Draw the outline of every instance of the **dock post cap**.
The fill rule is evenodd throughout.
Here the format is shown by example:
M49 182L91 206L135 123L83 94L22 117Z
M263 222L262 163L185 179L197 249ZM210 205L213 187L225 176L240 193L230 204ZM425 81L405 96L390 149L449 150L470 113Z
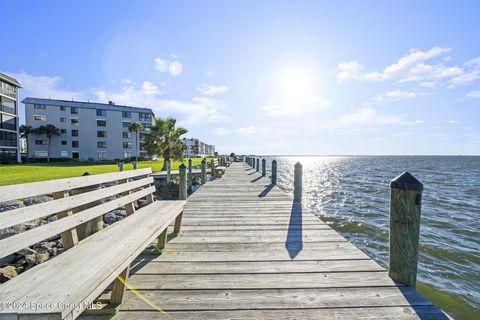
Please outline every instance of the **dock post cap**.
M419 192L423 191L423 184L420 182L412 175L408 172L405 171L390 182L390 188L393 189L399 189L404 190L417 191Z
M296 162L295 167L302 167L302 164L300 162Z
M179 169L185 168L186 170L186 168L185 164L182 163L179 167Z

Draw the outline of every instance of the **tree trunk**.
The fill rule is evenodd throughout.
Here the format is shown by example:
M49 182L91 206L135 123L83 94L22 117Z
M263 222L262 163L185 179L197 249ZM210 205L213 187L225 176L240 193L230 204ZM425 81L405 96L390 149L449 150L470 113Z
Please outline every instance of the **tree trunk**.
M138 144L139 134L140 133L136 132L136 155L135 160L138 164L138 159L139 149Z

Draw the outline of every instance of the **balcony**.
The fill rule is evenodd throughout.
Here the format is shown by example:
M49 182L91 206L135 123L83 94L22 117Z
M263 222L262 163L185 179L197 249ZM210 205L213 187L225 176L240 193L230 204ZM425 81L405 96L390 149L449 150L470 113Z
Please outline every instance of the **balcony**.
M15 140L0 140L0 148L1 146L12 147L17 147L17 141Z
M14 115L16 115L16 111L15 108L13 108L0 104L0 111L1 111Z
M10 97L14 99L18 98L17 97L16 92L11 91L3 88L0 88L0 93Z

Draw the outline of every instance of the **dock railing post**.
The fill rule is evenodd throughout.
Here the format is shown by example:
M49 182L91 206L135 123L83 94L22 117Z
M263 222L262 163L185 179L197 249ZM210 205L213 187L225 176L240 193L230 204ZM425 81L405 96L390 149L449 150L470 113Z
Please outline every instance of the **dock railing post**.
M201 183L202 185L206 183L206 161L204 158L201 163Z
M166 178L166 182L167 184L170 183L171 179L171 161L169 160L165 160L166 164L166 172L167 170Z
M260 161L258 157L256 160L256 172L259 172L260 171L260 167L259 169L260 165Z
M183 164L181 164L179 168L179 200L186 200L187 198L187 169L185 165Z
M423 186L419 181L408 172L404 172L390 182L390 224L389 247L389 275L393 280L414 288L416 287L416 281L418 261L419 234L420 228L421 201Z
M124 171L124 162L120 161L121 162L118 162L119 171L122 172L120 171Z
M212 178L215 174L215 168L214 161L215 160L211 159L210 164L211 170L211 172Z
M302 182L303 168L301 163L297 162L294 167L294 202L296 202L301 203L302 199Z
M271 170L271 183L272 185L276 185L277 183L277 161L275 160L272 161Z
M133 169L136 170L137 168L137 161L133 161Z
M262 159L262 176L264 176L265 178L266 174L266 160L264 159Z
M193 181L192 166L192 159L189 159L188 162L188 189L191 193Z

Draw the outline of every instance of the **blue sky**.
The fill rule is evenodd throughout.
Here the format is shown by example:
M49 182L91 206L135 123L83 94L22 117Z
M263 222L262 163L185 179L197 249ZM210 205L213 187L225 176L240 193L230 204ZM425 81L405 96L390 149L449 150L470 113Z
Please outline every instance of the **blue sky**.
M216 146L220 152L268 154L479 154L480 148L480 2L475 1L120 1L10 1L2 4L2 24L12 29L2 28L2 49L0 53L0 70L16 77L23 85L22 96L84 100L151 107L158 116L173 116L190 131L186 137L198 137Z

